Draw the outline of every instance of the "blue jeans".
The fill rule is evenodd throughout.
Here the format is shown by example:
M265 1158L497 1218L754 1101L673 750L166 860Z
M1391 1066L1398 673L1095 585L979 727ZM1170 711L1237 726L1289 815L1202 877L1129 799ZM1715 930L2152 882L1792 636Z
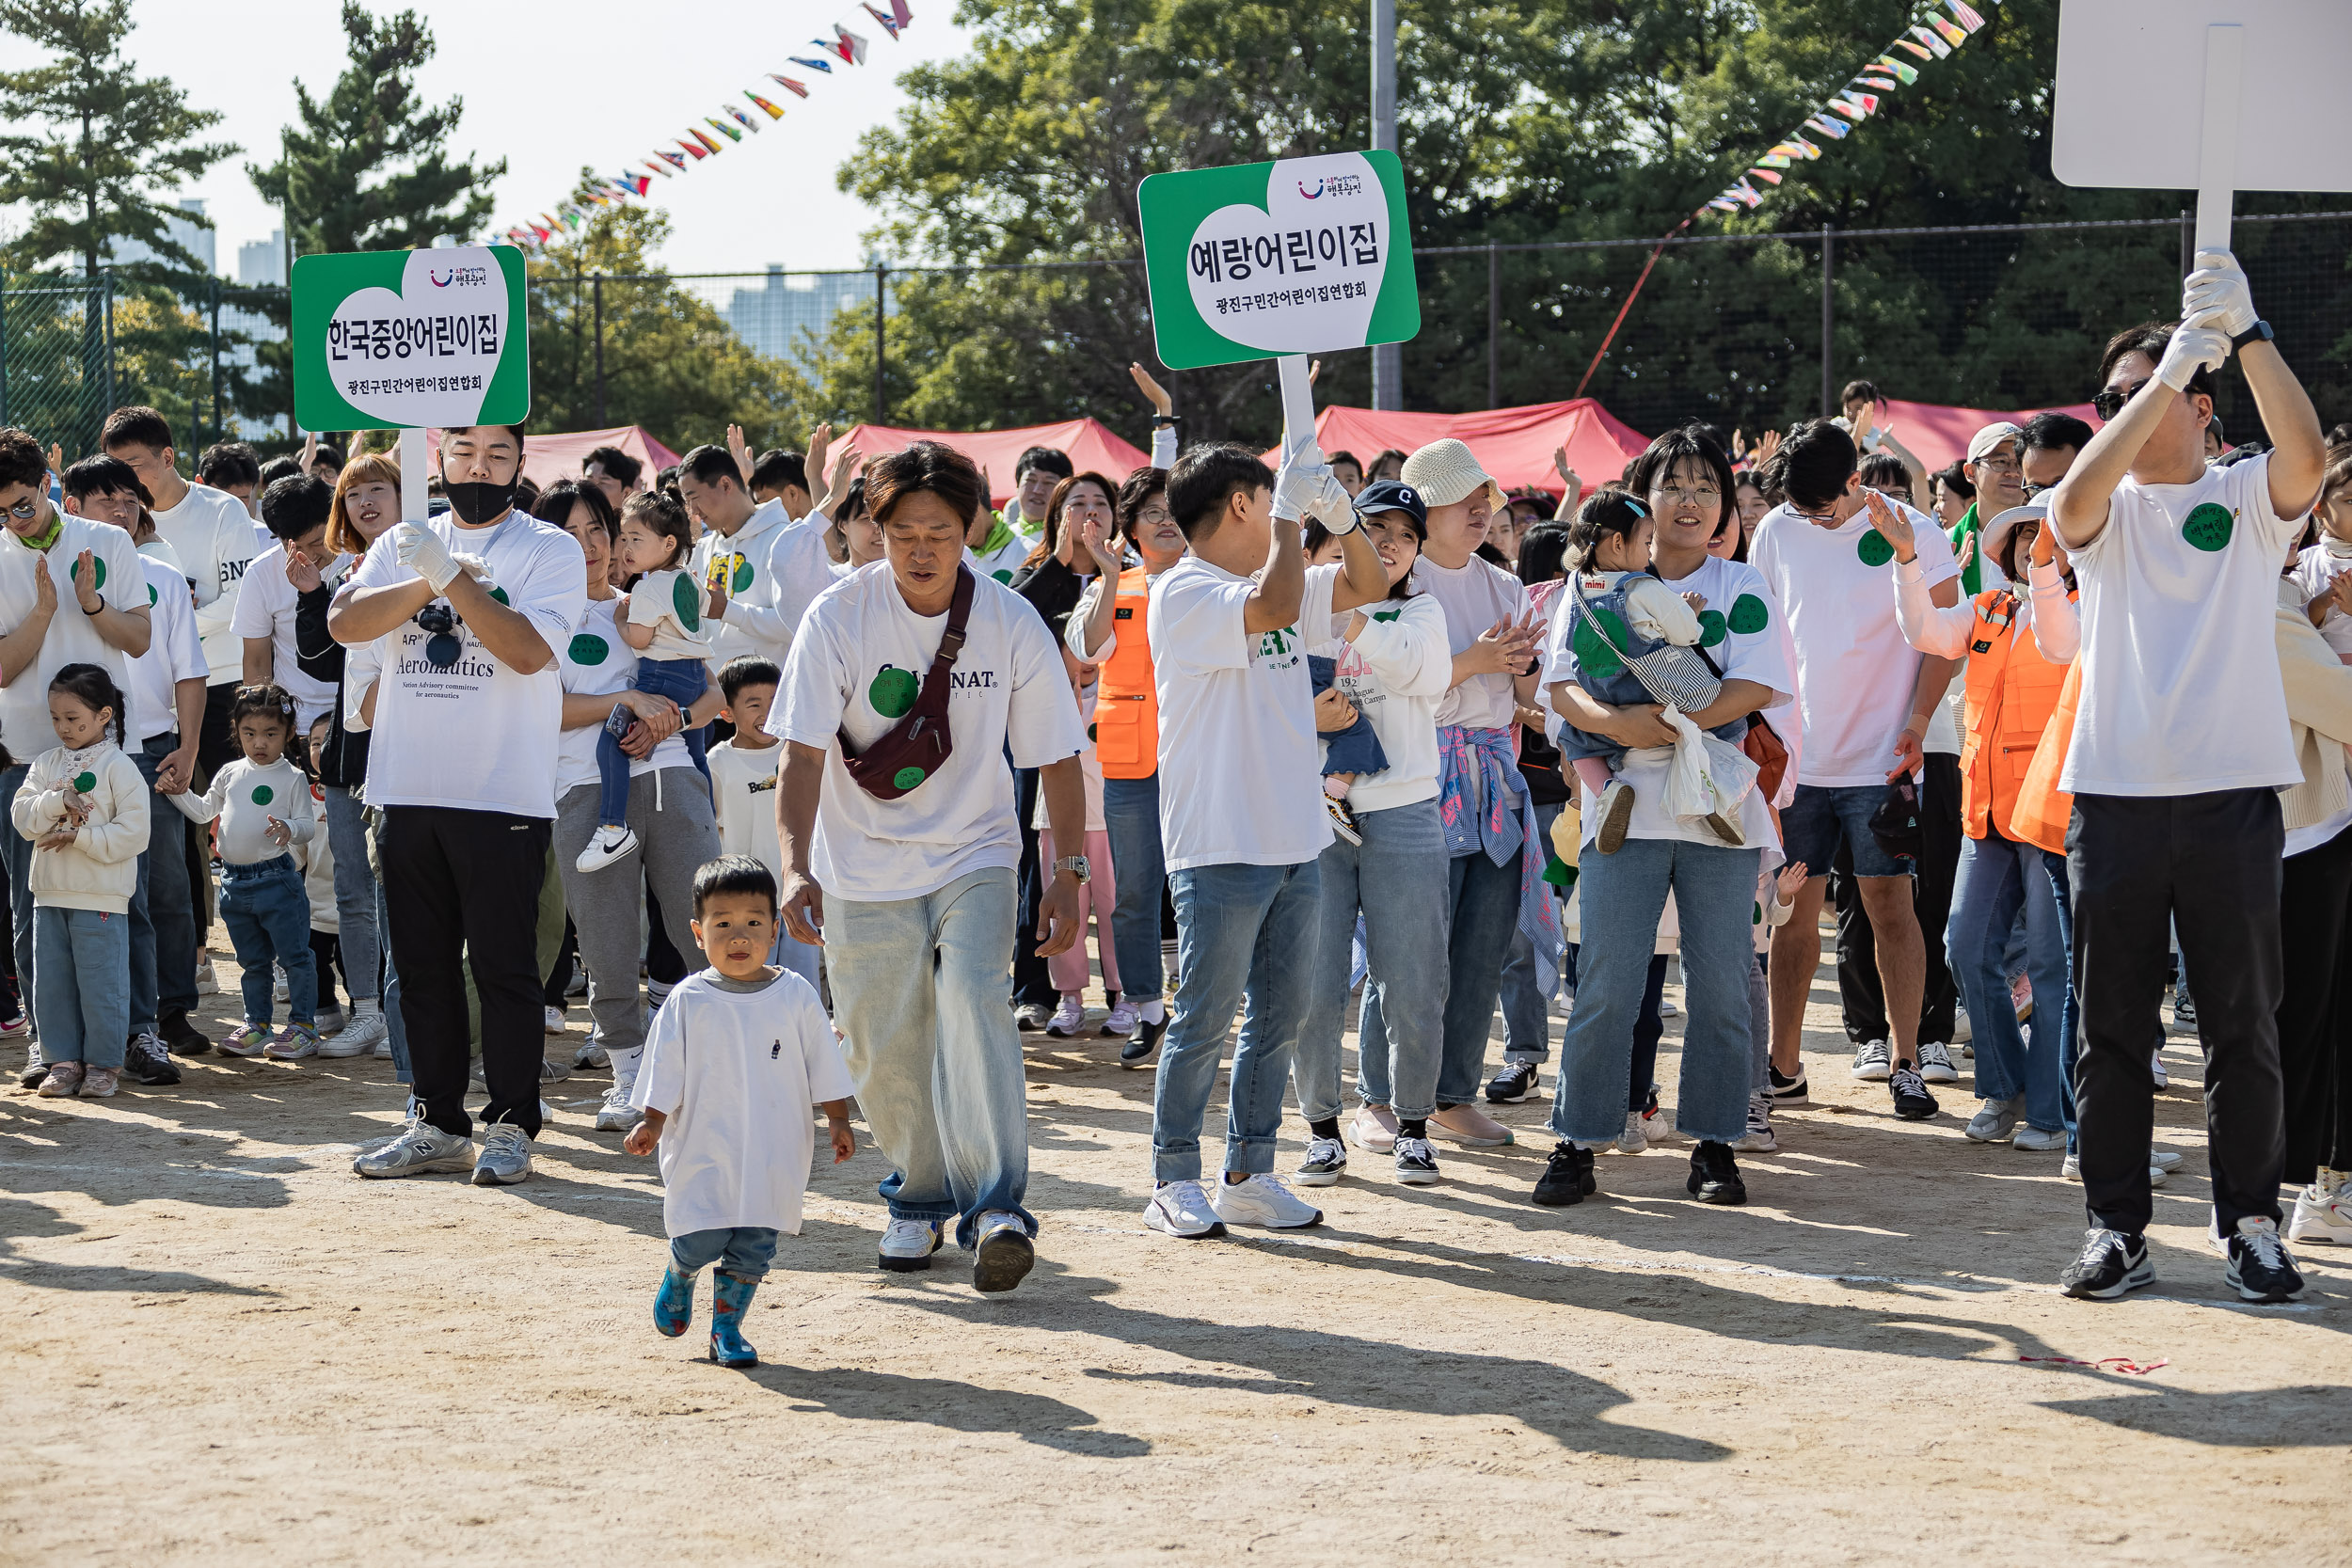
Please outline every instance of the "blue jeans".
M1629 1112L1645 1108L1650 1085L1655 1082L1657 1053L1664 1034L1662 1006L1669 955L1653 952L1646 973L1638 1017L1634 1024L1629 1079ZM1573 994L1579 943L1567 942L1564 947L1563 971L1565 981Z
M2072 889L2066 856L2042 851L2039 863L2050 884L2059 939L2068 964L2060 1020L2058 1054L2062 1124L2068 1136L2067 1153L2078 1155L2076 1110L2074 1089L2078 1043L2078 1004L2073 971L2074 937ZM2040 1014L2041 1003L2037 995L2036 1013Z
M1549 1003L1535 986L1535 965L1532 941L1515 927L1500 977L1500 1001L1505 1026L1505 1060L1543 1061L1549 1055ZM1537 803L1534 809L1538 831L1546 844L1564 805L1556 803ZM1572 994L1574 984L1564 968L1563 982Z
M711 1263L719 1262L722 1272L750 1280L759 1280L768 1273L778 1243L779 1231L760 1226L708 1228L671 1237L671 1268L682 1275L691 1275Z
M1915 868L1908 861L1885 853L1871 832L1868 824L1886 796L1886 785L1826 786L1799 784L1788 806L1781 814L1781 829L1787 859L1806 863L1810 876L1827 875L1841 839L1850 848L1855 876L1864 878L1910 876Z
M1166 986L1162 946L1162 903L1168 881L1159 815L1159 782L1156 773L1135 779L1104 780L1104 815L1110 844L1116 898L1113 919L1114 948L1121 985L1121 999L1142 1005L1162 997Z
M981 1214L994 1210L1015 1213L1033 1236L1037 1222L1022 1206L1028 1172L1025 1063L1004 987L1015 938L1017 882L1013 869L993 866L969 873L923 896L887 902L828 899L823 926L837 1022L847 1037L845 1054L866 1118L894 1171L878 1187L893 1217L940 1222L960 1214L958 1243L970 1247Z
M164 1007L184 1013L195 1006L194 976L196 943L195 909L184 847L185 816L153 787L163 759L178 748L177 735L169 732L147 739L138 751L128 753L150 787L151 847L138 856L138 882L130 911L130 1029L133 1034L153 1030Z
M601 787L600 822L608 826L627 823L631 759L621 750L621 739L636 722L634 715L617 704L597 740L597 759ZM633 690L671 699L683 713L708 689L707 667L699 660L640 658L631 683ZM707 781L707 729L698 727L680 732L694 767Z
M1152 1134L1154 1177L1159 1182L1200 1179L1200 1132L1227 1033L1237 1008L1247 1006L1232 1061L1224 1169L1252 1175L1272 1171L1285 1084L1310 1009L1317 957L1320 862L1290 865L1225 864L1192 867L1168 874L1179 927L1179 986L1156 1075Z
M1751 927L1761 851L1676 841L1629 838L1615 855L1586 857L1580 879L1581 942L1578 957L1577 1001L1564 1032L1562 1066L1550 1127L1559 1138L1596 1144L1618 1136L1631 1095L1630 1066L1634 1033L1658 928L1670 887L1677 904L1686 986L1687 1019L1677 1102L1677 1126L1687 1137L1727 1143L1743 1135L1753 1069L1749 976L1755 968Z
M385 942L382 945L383 981L381 1006L386 1021L396 1082L405 1085L413 1083L405 1022L400 1006L400 982L390 944ZM380 932L389 931L389 920L382 883L379 878L374 883L375 928Z
M130 1005L122 981L129 960L130 921L127 913L43 906L29 910L32 918L18 917L17 929L33 937L36 980L33 999L43 1061L81 1061L92 1069L120 1069L126 1057Z
M1482 850L1451 858L1448 868L1449 884L1437 928L1444 931L1449 972L1443 1022L1443 1040L1436 1099L1442 1107L1473 1101L1481 1089L1486 1046L1499 998L1503 962L1518 924L1522 851L1499 867ZM1370 993L1359 1024L1359 1054L1384 1050L1385 1023L1378 997Z
M1401 1117L1426 1117L1434 1112L1447 976L1442 947L1431 927L1430 911L1443 910L1448 863L1442 825L1434 800L1359 815L1361 847L1336 840L1319 856L1319 934L1306 1021L1299 1037L1293 1071L1301 1113L1309 1122L1338 1117L1341 1107L1341 1060L1352 935L1360 910L1369 967L1363 1006L1371 1007L1376 995L1388 1023L1386 1052L1359 1050L1358 1087L1364 1104L1391 1105Z
M34 850L33 842L15 831L12 822L0 825L0 862L4 862L8 881L8 903L12 920L11 936L19 992L39 1027L39 1020L33 1003L36 990L34 902L29 887L29 872ZM22 763L0 770L0 799L10 805L28 776L31 764Z
M2012 841L1989 825L1984 836L1963 839L1956 897L1947 933L1948 959L1974 1024L1976 1093L1983 1100L2006 1101L2023 1094L2026 1121L2034 1128L2054 1132L2066 1125L2059 1050L2068 956L2041 849ZM2035 1029L2029 1044L2016 1019L2002 964L2003 950L2021 910L2026 926L2026 970L2033 991Z
M307 1026L314 1024L318 974L310 948L310 905L301 877L290 855L281 854L269 860L244 864L223 863L219 914L229 932L242 972L241 980L245 1022L266 1029L273 1017L272 960L285 969L289 989L289 1020Z
M326 785L323 816L333 862L333 883L338 923L337 938L347 989L355 1002L377 997L380 953L376 883L367 854L364 805L345 786Z

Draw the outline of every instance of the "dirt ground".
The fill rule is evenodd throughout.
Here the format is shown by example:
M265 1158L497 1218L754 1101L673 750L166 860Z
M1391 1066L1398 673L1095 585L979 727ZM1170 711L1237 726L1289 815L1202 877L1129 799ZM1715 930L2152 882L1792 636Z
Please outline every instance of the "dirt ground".
M804 1234L786 1241L746 1327L765 1364L745 1374L700 1360L704 1327L663 1340L648 1320L664 1250L655 1174L589 1125L601 1072L551 1086L558 1112L524 1186L476 1190L455 1176L366 1183L347 1171L356 1146L394 1130L402 1102L388 1062L190 1060L185 1085L92 1102L0 1093L0 1381L13 1460L0 1470L0 1561L174 1563L695 1560L804 1562L1599 1561L1882 1562L1930 1550L1941 1560L2352 1562L2344 1462L2352 1435L2352 1256L2305 1248L2306 1301L2268 1309L2237 1306L2208 1248L2194 1039L2173 1037L2158 1139L2189 1158L2157 1199L2156 1287L2118 1305L2068 1303L2051 1288L2084 1223L2057 1157L1966 1143L1964 1079L1931 1124L1895 1122L1880 1087L1851 1081L1826 966L1811 1009L1815 1107L1782 1114L1782 1152L1743 1158L1752 1203L1715 1210L1684 1196L1688 1142L1600 1161L1601 1196L1563 1212L1530 1207L1549 1093L1503 1113L1520 1142L1486 1152L1441 1147L1442 1185L1406 1189L1375 1155L1319 1198L1328 1221L1315 1231L1183 1243L1143 1229L1152 1075L1119 1069L1114 1040L1028 1040L1038 1270L1015 1294L979 1298L952 1249L928 1275L875 1271L882 1161L870 1150L814 1177ZM2141 1377L2034 1358L2169 1364ZM1660 1072L1673 1100L1677 1020Z

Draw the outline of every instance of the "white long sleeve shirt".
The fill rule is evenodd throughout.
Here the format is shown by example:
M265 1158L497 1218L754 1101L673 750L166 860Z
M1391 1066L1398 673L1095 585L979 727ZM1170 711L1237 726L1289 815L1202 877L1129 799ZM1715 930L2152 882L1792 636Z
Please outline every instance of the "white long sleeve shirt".
M1921 652L1937 657L1963 659L1968 656L1977 615L1974 601L1966 598L1947 609L1932 606L1923 565L1915 556L1913 562L1896 565L1897 621L1908 644ZM2040 565L2028 562L2029 595L2020 595L2014 625L2019 629L2032 627L2037 650L2050 662L2063 664L2073 659L2081 643L2078 613L2055 562Z
M708 584L714 562L724 562L730 596L723 620L704 626L709 641L707 664L714 678L729 660L752 653L772 660L781 671L789 657L795 634L814 599L837 580L824 545L822 530L791 523L779 501L771 500L759 506L732 536L707 530L694 546L691 570L695 583Z
M203 485L191 485L179 506L151 513L159 536L171 547L194 591L197 626L213 685L243 679L243 640L232 625L244 573L262 546L252 516L233 495Z
M225 864L250 864L290 853L291 844L308 844L312 834L317 813L308 779L284 756L265 769L241 758L223 767L202 797L187 792L168 797L183 813L199 824L218 820L215 843ZM291 834L290 846L278 846L267 836L272 817L283 823Z

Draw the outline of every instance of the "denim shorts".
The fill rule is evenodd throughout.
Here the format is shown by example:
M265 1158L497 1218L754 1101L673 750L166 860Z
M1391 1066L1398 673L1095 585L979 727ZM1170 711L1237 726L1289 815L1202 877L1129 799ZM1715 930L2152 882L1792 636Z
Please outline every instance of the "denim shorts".
M1909 861L1885 853L1871 832L1868 824L1887 794L1885 785L1820 786L1799 784L1789 805L1782 810L1780 825L1784 849L1788 861L1804 863L1810 878L1828 874L1842 837L1851 850L1855 876L1866 878L1909 876L1914 868Z

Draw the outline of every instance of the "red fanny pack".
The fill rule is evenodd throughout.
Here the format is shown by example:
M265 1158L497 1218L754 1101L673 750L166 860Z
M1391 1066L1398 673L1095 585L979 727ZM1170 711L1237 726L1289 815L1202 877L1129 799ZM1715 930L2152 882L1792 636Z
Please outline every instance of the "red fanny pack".
M845 728L838 733L845 766L855 783L878 800L897 800L912 792L936 773L953 752L952 734L948 721L949 676L962 647L975 592L975 578L968 564L960 562L946 630L913 707L861 754Z

